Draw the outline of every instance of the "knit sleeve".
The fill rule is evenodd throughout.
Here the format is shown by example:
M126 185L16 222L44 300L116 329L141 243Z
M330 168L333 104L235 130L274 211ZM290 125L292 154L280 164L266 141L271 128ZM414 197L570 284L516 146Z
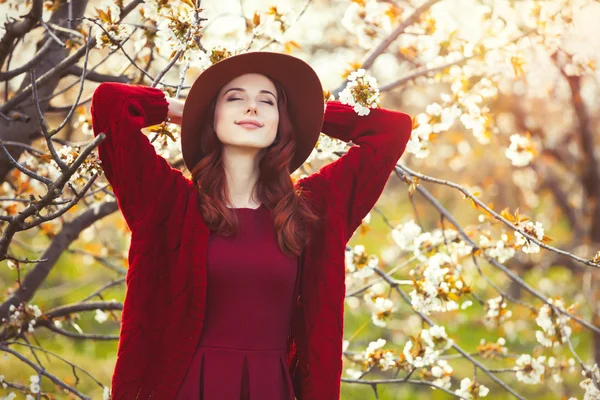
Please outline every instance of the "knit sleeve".
M173 203L185 179L179 170L173 169L167 161L157 153L146 135L140 131L144 127L159 124L167 118L168 104L164 93L156 88L139 85L105 82L96 88L92 97L91 111L94 135L105 134L107 138L98 146L98 153L104 173L113 190L124 218L132 231L143 224L162 220L170 209L168 205Z
M328 199L329 204L333 204L329 209L342 214L342 218L345 222L344 239L349 240L362 221L378 200L397 162L403 153L412 131L412 119L408 114L385 108L370 109L370 113L365 116L359 116L352 107L336 100L327 102L322 129L323 133L331 137L355 144L339 159L325 166L305 179L314 180L309 184L319 197Z

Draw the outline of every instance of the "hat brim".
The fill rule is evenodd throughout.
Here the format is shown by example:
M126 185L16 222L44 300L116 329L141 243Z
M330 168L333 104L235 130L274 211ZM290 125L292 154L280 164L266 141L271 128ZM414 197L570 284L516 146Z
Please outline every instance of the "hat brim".
M184 104L181 126L181 149L184 162L189 171L205 156L201 147L199 128L207 108L223 86L238 76L248 73L258 73L266 75L278 81L284 88L288 102L288 114L297 136L295 152L290 165L290 174L299 168L311 153L318 139L322 127L324 112L324 100L321 82L311 66L299 58L284 54L272 52L257 51L239 54L224 59L212 65L201 73L192 85Z

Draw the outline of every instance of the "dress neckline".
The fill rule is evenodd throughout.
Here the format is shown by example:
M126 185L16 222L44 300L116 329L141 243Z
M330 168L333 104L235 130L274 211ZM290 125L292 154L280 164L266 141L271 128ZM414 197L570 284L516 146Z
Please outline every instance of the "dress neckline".
M263 208L264 207L264 203L260 203L262 204L259 207L255 208L243 207L237 208L231 207L230 209L236 210L239 211L257 211Z

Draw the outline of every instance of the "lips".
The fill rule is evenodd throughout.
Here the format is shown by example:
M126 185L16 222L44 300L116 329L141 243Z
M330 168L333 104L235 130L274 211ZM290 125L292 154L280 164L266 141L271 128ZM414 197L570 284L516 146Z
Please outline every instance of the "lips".
M239 126L249 129L257 129L261 128L257 125L249 123L241 123L243 124L239 124Z
M258 121L250 120L249 120L245 119L247 120L242 120L236 123L236 124L241 125L247 127L262 127L262 123L261 125Z

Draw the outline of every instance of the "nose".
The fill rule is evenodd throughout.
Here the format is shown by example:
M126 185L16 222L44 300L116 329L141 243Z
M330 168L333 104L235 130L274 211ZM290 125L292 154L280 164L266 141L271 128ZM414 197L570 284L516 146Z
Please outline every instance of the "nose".
M250 114L251 113L255 115L256 115L256 113L257 109L255 105L248 105L246 109L246 114Z

